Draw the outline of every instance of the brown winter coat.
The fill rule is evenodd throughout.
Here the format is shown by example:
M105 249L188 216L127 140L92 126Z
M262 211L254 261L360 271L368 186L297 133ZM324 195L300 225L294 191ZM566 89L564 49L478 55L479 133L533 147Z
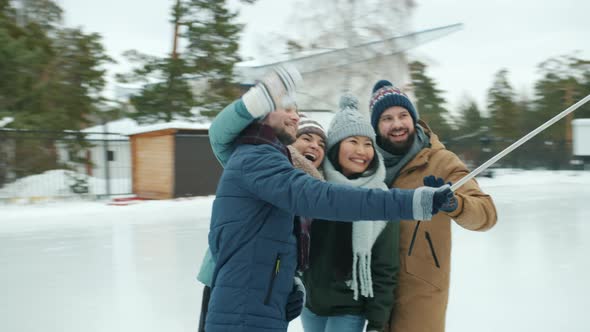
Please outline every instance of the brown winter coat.
M455 193L458 199L458 208L451 213L438 213L431 221L421 222L415 237L413 248L410 257L408 253L417 221L402 221L400 227L400 256L401 268L398 277L398 286L395 293L395 303L390 322L390 332L441 332L445 330L445 318L449 291L451 248L451 219L465 229L477 231L486 231L495 225L497 219L495 206L490 196L482 192L475 180L470 180ZM421 150L400 172L392 187L411 189L423 185L423 178L428 175L434 175L454 183L469 173L464 163L453 153L447 150L437 137L421 120L420 124L430 136L431 147ZM438 268L434 256L438 262Z

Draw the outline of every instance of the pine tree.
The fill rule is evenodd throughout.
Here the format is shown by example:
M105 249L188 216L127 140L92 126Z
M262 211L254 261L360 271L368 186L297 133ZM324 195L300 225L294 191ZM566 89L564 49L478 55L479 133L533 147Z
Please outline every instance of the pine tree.
M231 12L227 9L227 4L225 0L191 0L186 5L186 10L183 19L188 28L184 35L188 41L187 50L187 60L193 68L192 74L206 80L208 84L208 88L197 96L198 106L202 108L201 114L213 116L219 112L226 105L239 95L239 91L233 78L233 66L241 60L238 54L239 42L239 33L242 26L234 23L237 13Z
M545 60L538 66L542 77L535 84L535 113L539 125L584 97L588 94L588 79L590 75L590 61L581 59L574 56L563 56ZM545 130L540 136L539 140L543 140L547 154L547 160L551 161L550 167L559 168L567 166L571 157L571 140L572 136L571 122L574 118L590 115L590 105L585 105Z
M459 131L460 134L467 134L479 131L485 126L485 120L482 115L477 104L473 99L469 98L464 104L460 105L458 111L459 115L457 119Z
M542 133L524 144L515 153L517 164L516 166L528 169L540 167L546 167L549 158L539 158L540 155L547 156L547 147ZM529 133L538 127L543 121L535 110L534 100L531 100L525 93L516 96L516 105L520 113L520 116L517 122L520 132L519 136L521 137Z
M469 166L474 167L482 163L489 158L490 146L489 134L486 124L486 119L482 116L478 106L474 99L466 97L464 103L460 105L458 109L457 124L458 129L456 134L447 141L447 147L462 156Z
M61 16L61 9L50 0L27 0L26 6L17 11L5 3L0 19L0 74L3 79L0 85L0 112L9 113L16 119L11 125L21 128L53 130L80 129L88 124L88 117L98 112L96 105L102 101L100 95L105 83L103 65L111 60L106 55L98 34L86 34L78 29L65 29L60 26Z
M139 62L143 64L131 74L118 76L120 82L135 82L144 84L139 93L131 97L130 101L134 109L129 115L141 123L153 123L165 121L167 122L179 117L186 118L192 117L191 110L195 104L188 76L189 69L184 59L168 57L164 58L150 57L133 51L128 51L124 55L132 61Z
M579 91L577 95L580 99L590 94L590 70L587 65L582 73L580 81L580 87ZM590 105L586 104L575 112L575 118L590 118Z
M63 10L52 0L19 0L20 4L20 9L17 10L17 20L18 24L25 26L31 23L34 23L40 27L42 31L51 32L57 29L59 24L62 22Z
M46 71L49 78L46 92L43 100L52 114L52 127L62 129L81 129L92 124L90 119L101 112L99 108L105 99L100 95L106 83L105 78L106 71L103 66L107 63L113 62L111 58L107 56L99 35L95 33L86 34L79 29L66 29L58 30L54 43L55 57Z
M443 141L452 137L452 129L448 120L450 116L449 112L444 105L446 102L442 95L443 91L437 88L436 83L433 79L426 74L426 65L419 61L410 62L410 73L416 101L415 105L422 119L432 128Z
M195 102L191 87L189 83L191 69L185 60L179 56L178 47L178 36L185 10L180 0L177 0L172 9L172 22L174 26L175 32L173 49L169 56L163 57L150 56L134 50L125 51L124 55L129 61L139 65L130 73L116 75L119 81L125 83L133 82L143 85L139 93L129 99L134 111L128 115L141 123L169 122L178 117L185 118L192 117L191 109L195 106Z
M98 105L103 101L100 95L105 83L103 65L111 60L105 54L98 34L86 34L78 29L66 29L60 25L62 10L51 0L28 0L22 2L18 10L12 7L10 1L0 1L0 117L10 116L15 119L7 126L22 129L33 129L60 132L53 137L57 138L68 134L62 130L69 129L75 130L85 128L89 122L89 118L98 114ZM15 159L7 166L18 176L38 173L58 166L55 145L50 137L41 141L33 139L17 140L14 147Z
M176 118L190 119L194 116L191 109L198 107L202 115L213 116L239 95L239 90L233 78L233 65L239 61L238 50L239 33L241 26L233 23L237 14L228 11L226 1L177 0L172 9L172 22L175 28L175 35L172 52L167 57L156 57L143 54L137 51L126 51L125 56L132 62L139 66L128 74L118 75L119 82L133 82L143 84L141 91L130 99L134 111L129 115L142 123L152 123L172 120ZM181 51L179 45L184 43L187 47ZM251 0L244 3L254 3Z
M492 132L499 140L511 141L518 137L520 131L518 127L519 119L518 109L515 100L515 94L508 80L508 70L502 69L495 74L494 80L492 86L488 91L488 95L487 99L488 105L488 111L490 115L492 128Z
M40 74L50 61L53 54L50 40L38 25L30 24L26 27L17 25L16 10L10 6L10 2L4 2L1 7L0 16L0 78L0 113L18 118L26 114L22 104L33 95L40 85L34 83L39 81Z

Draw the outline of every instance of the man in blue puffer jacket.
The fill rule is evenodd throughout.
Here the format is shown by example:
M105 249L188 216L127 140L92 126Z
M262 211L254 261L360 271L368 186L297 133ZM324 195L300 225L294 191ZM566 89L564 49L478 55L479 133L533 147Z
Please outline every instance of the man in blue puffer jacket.
M439 188L421 187L415 190L397 190L367 189L324 183L293 167L287 147L295 138L299 118L295 108L283 107L291 97L299 80L297 71L290 69L276 68L273 75L267 75L265 80L251 89L240 99L230 105L236 112L256 118L263 116L263 119L247 127L239 136L219 182L213 207L209 237L209 244L215 265L212 281L212 288L205 328L206 332L227 331L237 332L256 331L287 331L287 299L292 292L297 260L296 240L293 231L294 215L302 215L320 219L349 221L360 220L392 220L409 219L430 220L443 204L448 204L453 194L448 187Z

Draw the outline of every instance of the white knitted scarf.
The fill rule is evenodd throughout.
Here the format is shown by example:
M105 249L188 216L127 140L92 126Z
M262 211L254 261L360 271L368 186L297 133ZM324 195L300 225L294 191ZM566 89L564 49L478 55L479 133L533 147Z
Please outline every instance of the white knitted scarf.
M358 300L359 291L363 297L373 297L373 290L371 272L371 254L373 245L379 235L387 225L386 221L358 221L353 223L352 230L352 247L353 255L352 278L349 284L350 288L354 291L354 299ZM377 151L375 156L378 157L378 165L376 171L367 172L360 177L352 180L347 178L341 173L336 170L329 160L329 158L325 158L323 165L326 181L333 183L344 184L359 187L388 189L384 182L385 176L385 169L382 157Z

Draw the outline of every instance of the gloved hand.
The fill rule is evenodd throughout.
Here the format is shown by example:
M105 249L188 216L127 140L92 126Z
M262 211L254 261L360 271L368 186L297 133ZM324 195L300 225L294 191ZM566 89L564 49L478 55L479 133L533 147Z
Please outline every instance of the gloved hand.
M432 216L439 212L438 211L442 209L443 206L448 206L453 198L454 195L451 189L449 184L446 184L441 187L437 188L433 195Z
M262 78L258 83L241 97L249 113L255 118L261 117L279 108L284 108L295 104L295 94L297 87L302 81L302 77L295 67L287 65L281 65L275 67Z
M450 188L450 185L446 184L441 187L436 188L427 186L419 187L414 190L413 201L413 214L414 220L425 220L423 221L431 220L433 215L437 213L444 204L449 204L453 196L453 193Z
M425 186L436 187L438 187L437 188L442 186L445 184L443 179L439 177L435 177L434 175L430 175L423 178L423 182Z
M423 182L425 186L436 187L436 188L441 187L445 184L444 179L432 175L424 177ZM440 210L446 212L452 212L456 210L458 206L458 202L456 197L453 192L452 197L448 203L445 203L440 206ZM449 181L447 184L450 186L453 184ZM432 213L435 214L435 212Z
M293 288L291 292L288 296L286 310L286 318L288 322L289 322L297 317L301 314L305 301L305 289L303 284L300 278L294 276L294 281Z

